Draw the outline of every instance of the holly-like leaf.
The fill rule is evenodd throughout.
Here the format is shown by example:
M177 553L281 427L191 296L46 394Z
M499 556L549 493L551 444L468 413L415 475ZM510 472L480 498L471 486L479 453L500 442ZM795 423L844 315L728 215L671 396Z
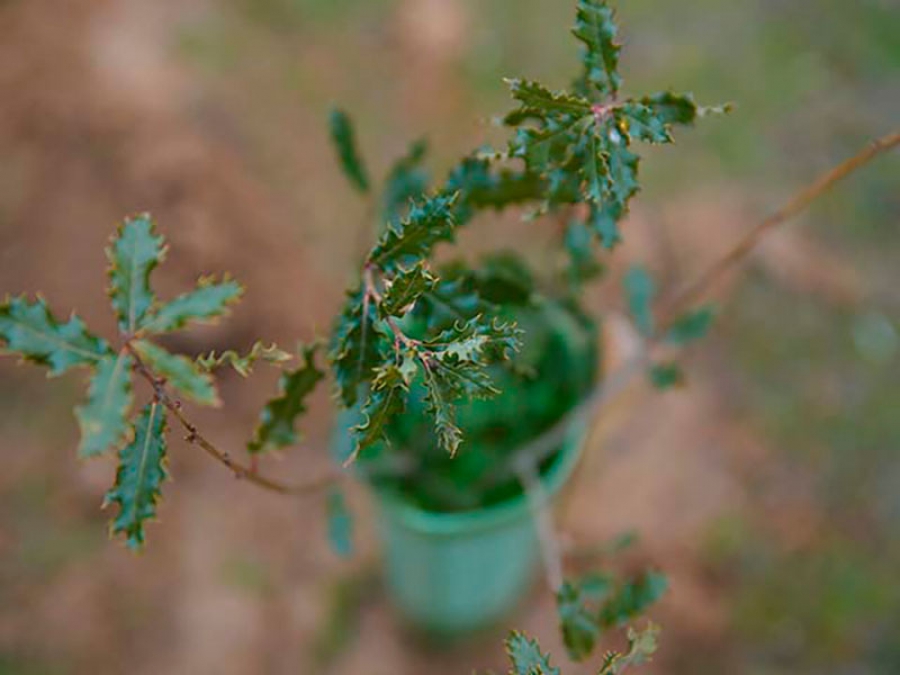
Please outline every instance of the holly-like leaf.
M376 305L366 299L361 285L348 293L342 312L337 317L332 335L328 357L331 364L339 396L344 406L350 408L357 402L360 388L371 380L373 369L383 362L382 354L387 353L389 344L377 324L378 317Z
M589 137L588 149L583 167L583 174L586 186L586 194L588 199L595 204L602 204L609 190L609 179L608 154L603 150L603 146L597 134L592 130Z
M155 225L148 213L133 218L124 220L106 253L110 263L108 273L110 298L118 319L119 330L128 335L133 335L143 324L145 317L154 303L155 297L150 286L150 273L164 258L165 250L163 237L155 233Z
M685 379L684 372L678 364L673 362L656 363L650 368L649 375L652 385L661 390L664 390L683 385Z
M632 266L624 277L623 282L628 307L638 329L645 336L651 336L654 330L654 320L652 312L652 303L656 293L656 287L653 280L644 268L639 266Z
M560 670L550 664L549 655L542 653L540 647L536 641L517 631L513 631L505 641L506 650L512 666L511 675L560 675Z
M427 268L424 262L421 261L409 269L400 268L386 286L378 309L382 319L391 316L402 317L423 293L429 292L434 286L437 280Z
M657 649L657 637L659 633L659 627L650 622L645 629L639 632L630 627L627 632L628 650L624 653L612 651L606 654L597 675L621 675L630 665L640 665L650 660Z
M478 210L490 208L499 210L514 204L520 204L530 201L543 199L546 188L544 181L537 175L528 171L493 170L488 160L474 157L466 157L449 174L444 190L449 193L459 192L460 195L454 213L457 223L461 225L469 221Z
M620 47L616 42L617 29L614 19L614 13L603 0L579 0L577 4L576 23L572 31L574 36L584 44L582 59L585 69L582 86L591 85L603 96L615 95L621 85L621 78L618 72L618 64Z
M144 526L146 521L155 517L157 504L161 494L161 486L167 477L165 432L166 428L165 409L158 403L153 402L144 407L133 423L133 440L120 451L115 484L105 497L104 504L117 503L120 511L110 524L111 534L124 534L128 548L139 549L145 542Z
M426 390L426 411L434 418L434 424L439 446L452 457L456 454L463 437L462 430L456 425L456 409L452 401L457 395L457 391L447 391L445 381L436 375L434 367L425 367L423 371Z
M498 319L488 320L479 315L464 322L457 322L450 328L425 343L435 356L444 360L448 360L486 365L508 359L520 348L522 331L513 323L505 322Z
M85 405L77 407L75 411L81 434L81 439L78 452L81 457L90 457L98 455L117 445L126 437L129 430L127 416L132 404L133 398L131 376L132 358L124 350L116 355L107 355L97 363L88 390L88 400Z
M564 238L564 244L569 256L570 262L568 271L570 280L574 287L579 287L583 282L595 277L602 272L603 268L595 256L593 245L593 238L591 232L585 223L579 220L572 220L567 225Z
M348 464L355 460L360 451L381 440L387 425L395 416L403 412L409 386L417 371L417 366L413 354L407 351L400 354L396 362L387 364L376 370L367 399L361 410L365 421L351 429L357 440L356 449L344 464Z
M347 507L343 492L335 487L329 492L326 504L328 540L333 551L341 557L349 557L353 553L352 539L353 521L352 516Z
M588 222L591 228L599 239L601 244L605 249L610 250L614 248L617 244L621 242L621 235L617 225L621 217L621 210L614 204L605 204L599 207L595 204L591 204L590 213Z
M72 367L94 365L112 353L107 343L88 332L82 320L73 314L65 324L56 320L43 298L38 297L33 303L22 295L8 299L0 305L0 340L5 345L2 352L16 354L26 360L48 367L50 376L60 375Z
M293 359L293 355L281 349L274 344L267 345L261 341L256 341L246 354L242 355L234 350L227 350L218 355L215 351L197 357L196 362L198 367L205 371L209 372L229 364L241 377L248 377L251 373L254 365L260 361L276 365L282 364Z
M405 264L409 264L428 256L439 241L452 241L455 225L453 209L458 194L439 193L412 205L408 215L397 225L388 227L370 253L369 262L383 269L392 269Z
M706 306L688 312L676 319L667 332L666 337L667 341L676 345L683 345L703 337L707 334L716 314L712 307Z
M361 192L367 192L369 188L368 176L356 146L354 129L349 117L344 111L336 109L330 113L330 129L331 139L336 149L342 170L353 186Z
M666 577L660 573L653 571L648 571L640 574L635 579L621 583L609 600L604 603L600 615L600 622L603 627L613 627L620 626L642 613L662 596L668 588L668 583Z
M591 103L582 97L562 92L552 92L537 82L513 78L506 80L513 97L521 103L520 111L527 111L541 115L571 115L577 117L582 117L591 113Z
M406 215L412 198L418 197L426 192L430 181L430 176L427 170L421 166L427 150L427 145L424 140L418 140L410 145L406 155L397 160L390 169L383 188L382 203L383 222L392 225L397 225Z
M221 404L215 382L211 375L203 370L192 360L184 356L172 354L163 348L151 342L144 340L138 340L132 344L146 365L154 375L164 378L168 384L178 391L182 395L201 405L216 406Z
M631 138L652 143L672 143L671 126L676 125L692 125L698 116L698 108L691 95L678 95L671 92L663 92L650 96L644 97L637 101L630 101L623 104L615 113L620 130Z
M243 287L236 281L228 278L218 281L211 277L202 277L194 289L177 297L170 301L152 309L141 327L143 334L160 334L179 330L191 322L208 322L226 314L230 306L239 300L243 292Z
M601 632L599 620L599 604L608 597L613 588L612 580L607 577L594 574L576 582L565 582L557 594L557 607L564 643L571 658L577 662L590 655Z
M278 387L278 396L267 403L261 412L259 423L247 447L250 454L257 454L273 448L285 447L294 444L298 441L298 436L294 428L297 417L306 411L306 399L325 374L317 367L314 361L316 346L302 349L303 366L293 371L287 371L280 376Z

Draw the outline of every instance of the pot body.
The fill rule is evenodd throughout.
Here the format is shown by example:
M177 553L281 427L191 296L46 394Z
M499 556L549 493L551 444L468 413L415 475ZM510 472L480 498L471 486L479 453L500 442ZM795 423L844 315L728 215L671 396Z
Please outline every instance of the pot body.
M386 569L387 583L392 599L404 616L417 627L432 633L449 635L467 632L491 625L508 615L525 593L533 580L540 554L538 537L527 497L523 494L501 503L473 511L446 513L426 511L388 490L379 490L376 495L379 509L379 530ZM554 462L541 476L544 496L549 499L556 494L569 477L580 455L584 428L573 428Z

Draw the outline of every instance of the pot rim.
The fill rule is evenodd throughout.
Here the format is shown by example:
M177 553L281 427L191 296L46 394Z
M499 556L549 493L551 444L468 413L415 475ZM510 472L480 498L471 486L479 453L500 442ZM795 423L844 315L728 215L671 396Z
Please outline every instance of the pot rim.
M446 512L428 510L412 503L394 488L383 487L374 489L382 511L393 520L401 522L407 529L423 534L435 536L459 536L499 528L528 514L530 507L527 494L523 491L511 498L489 506L464 511ZM584 423L574 423L568 432L556 461L539 478L546 497L551 498L559 491L572 473L581 456L586 434Z

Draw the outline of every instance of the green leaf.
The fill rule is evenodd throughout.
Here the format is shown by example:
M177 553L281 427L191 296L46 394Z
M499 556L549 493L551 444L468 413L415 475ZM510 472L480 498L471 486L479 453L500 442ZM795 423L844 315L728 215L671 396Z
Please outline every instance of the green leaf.
M508 359L520 349L522 332L514 323L502 321L498 319L488 320L479 315L464 322L459 321L436 337L424 343L437 358L487 365Z
M654 364L650 369L649 374L651 382L656 388L663 390L682 385L685 379L684 373L678 364L670 362Z
M108 355L98 362L89 386L87 403L76 408L75 412L81 432L81 440L78 452L81 457L92 457L103 453L110 448L119 444L127 435L129 428L127 417L133 401L131 370L133 359L123 351L116 355Z
M216 406L221 404L215 382L210 374L204 371L192 360L184 356L172 354L163 348L149 341L139 340L132 344L146 365L154 375L162 378L182 395L201 405Z
M590 132L588 150L584 164L583 172L586 185L586 192L588 199L596 204L602 204L608 191L609 176L608 157L606 153L601 150L602 146L596 133Z
M261 412L259 423L247 447L251 454L261 453L270 449L292 445L298 441L298 436L294 429L296 418L306 411L306 399L325 374L314 364L316 345L302 350L303 365L296 370L283 373L279 379L278 396L267 403Z
M599 237L601 244L605 249L610 250L614 248L617 244L621 242L621 235L617 224L620 218L619 211L615 206L609 204L599 207L593 203L590 210L589 223L595 234Z
M354 187L361 192L367 192L369 188L369 182L366 171L359 154L356 146L354 129L349 117L346 113L337 109L333 109L329 117L331 139L336 149L343 172Z
M635 579L622 583L608 601L603 605L600 615L600 622L602 627L613 627L621 625L641 614L664 594L668 587L667 578L659 572L648 571L638 575Z
M146 521L156 516L156 506L161 494L161 485L168 475L166 468L165 411L161 404L153 402L144 407L133 423L134 433L132 441L120 451L115 484L105 497L104 504L115 503L119 505L119 514L111 521L111 534L124 534L129 548L138 549L145 543L144 526Z
M672 92L663 92L641 98L640 103L650 109L655 117L665 125L691 125L695 122L700 110L690 94L679 95ZM727 107L711 108L709 110L719 112L727 112Z
M411 352L404 352L399 355L396 363L387 364L377 369L366 401L361 411L365 421L353 428L352 432L357 438L356 448L351 456L345 463L349 464L357 457L360 451L381 440L388 423L405 409L405 399L409 386L417 371L417 365Z
M407 154L397 160L391 168L386 179L382 197L382 204L383 222L396 225L406 216L410 202L414 197L418 197L426 192L430 181L430 175L421 165L427 150L427 145L424 140L419 140L410 145Z
M590 655L601 632L598 615L598 605L609 593L612 587L611 581L607 577L593 575L577 583L565 582L557 594L557 607L564 643L571 658L576 661L581 661Z
M447 193L459 192L460 196L454 212L455 219L459 225L468 222L478 210L491 208L498 210L514 205L544 198L546 187L544 181L537 175L528 171L492 170L489 160L467 156L449 174L445 187Z
M620 130L631 138L653 143L672 143L671 129L672 125L692 125L698 116L698 108L691 95L678 95L671 92L663 92L634 101L627 102L615 112Z
M110 298L117 315L119 330L128 335L133 335L143 324L145 317L155 301L149 280L151 272L163 259L165 254L164 239L155 233L155 225L149 214L143 214L134 218L125 220L118 230L107 253L110 264L108 272Z
M595 257L591 232L587 225L579 220L572 220L567 225L564 238L564 244L570 258L569 273L570 280L576 287L582 283L600 274L604 268Z
M326 504L328 540L333 551L341 557L349 557L353 551L352 539L353 521L352 516L347 507L343 492L335 488L329 492Z
M397 272L387 284L378 307L379 313L383 319L389 316L402 317L423 293L429 292L434 286L437 280L426 267L425 262L421 261L414 266L408 269L399 268Z
M712 307L706 306L688 312L676 319L669 329L666 335L666 340L676 345L683 345L706 336L715 318L715 312Z
M426 410L433 418L439 446L451 456L455 456L463 436L462 432L456 424L456 409L452 402L457 392L445 391L445 381L437 376L433 367L423 368L425 388L427 393L425 398Z
M579 0L577 4L576 23L572 31L574 36L584 44L584 52L582 58L585 70L584 78L585 84L591 84L601 95L614 95L621 85L621 78L618 73L618 63L620 47L615 41L617 30L614 20L614 13L603 0Z
M369 262L383 269L389 269L427 257L438 242L452 240L455 227L453 208L457 198L456 194L439 193L412 205L407 217L396 226L389 226L369 255Z
M361 285L348 293L342 312L337 317L331 338L328 359L331 363L339 396L344 406L348 408L353 406L357 401L360 388L371 380L373 369L383 362L382 354L387 353L390 344L377 325L377 309L374 304L364 299L363 289Z
M242 355L235 350L227 350L218 355L214 350L208 354L197 357L195 364L203 370L209 372L228 364L239 374L243 377L248 377L251 373L254 365L259 361L277 365L284 363L293 359L293 355L279 348L275 344L267 345L257 340L246 354Z
M565 92L552 92L537 82L514 78L505 80L510 88L512 96L522 104L522 109L535 112L544 115L571 115L581 118L591 113L591 103L582 97L569 94Z
M640 665L649 661L657 649L657 637L659 633L659 627L651 623L642 631L638 632L629 627L627 634L628 642L628 649L625 654L613 651L606 654L597 675L621 675L630 665Z
M656 287L651 277L643 267L633 265L626 274L623 281L628 307L638 329L645 336L652 335L654 328L654 321L652 311L652 302L656 294Z
M90 334L81 320L73 314L67 323L59 323L52 314L43 298L38 297L33 303L22 296L7 299L0 306L0 339L5 345L3 351L20 355L23 359L49 367L51 376L60 375L72 367L93 365L112 353L105 341Z
M160 334L179 330L192 321L208 322L226 314L230 306L239 300L243 292L243 287L236 281L227 278L219 281L211 277L202 277L194 289L152 310L141 327L143 333Z
M560 675L560 670L550 664L549 655L541 653L540 647L536 641L517 631L513 631L505 641L506 650L512 665L511 675Z
M600 626L597 622L597 616L584 603L577 588L569 583L564 583L556 596L557 609L564 642L571 658L575 661L580 661L589 656L600 634Z

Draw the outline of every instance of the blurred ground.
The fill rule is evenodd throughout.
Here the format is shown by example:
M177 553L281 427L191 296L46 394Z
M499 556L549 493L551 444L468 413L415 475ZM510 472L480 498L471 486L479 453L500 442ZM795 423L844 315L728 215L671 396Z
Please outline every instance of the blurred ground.
M248 285L247 298L229 322L178 339L186 352L249 342L257 333L287 345L325 328L350 273L365 207L352 201L327 148L324 118L332 100L352 109L369 162L380 171L411 139L428 134L438 172L461 152L495 136L488 119L507 105L501 76L525 75L564 84L577 52L567 33L573 9L559 0L189 0L177 3L130 0L4 0L0 10L0 293L40 289L60 312L72 306L93 326L113 327L103 294L105 242L122 214L150 209L172 244L168 263L156 274L161 290L175 294L203 272L229 270ZM634 528L641 541L623 558L656 562L670 574L673 590L653 616L664 627L662 652L649 673L896 673L900 668L900 279L900 158L893 155L849 180L761 250L745 274L722 290L722 314L714 335L690 359L691 387L662 397L638 386L603 415L560 517L565 533L577 545L601 541ZM504 669L499 633L439 653L413 639L396 623L377 580L377 555L364 490L351 490L360 533L356 558L341 562L327 549L320 501L283 501L236 482L185 445L172 444L173 477L147 551L138 558L106 540L100 502L114 471L110 462L78 463L74 456L77 376L47 384L38 371L1 361L0 381L0 673L467 673L472 667ZM742 230L813 176L900 120L900 9L894 0L629 2L622 2L626 84L633 91L693 89L703 102L735 101L738 113L680 136L678 148L647 153L644 195L627 227L625 259L644 261L674 283L726 248ZM274 380L262 370L251 384L226 377L222 388L228 412L195 414L223 443L240 443ZM314 404L305 445L267 468L285 476L313 475L325 468L330 409L324 394ZM532 223L471 226L463 246L521 244L537 253L546 239ZM515 621L562 659L548 594L537 589ZM618 303L614 280L590 295L598 311Z

